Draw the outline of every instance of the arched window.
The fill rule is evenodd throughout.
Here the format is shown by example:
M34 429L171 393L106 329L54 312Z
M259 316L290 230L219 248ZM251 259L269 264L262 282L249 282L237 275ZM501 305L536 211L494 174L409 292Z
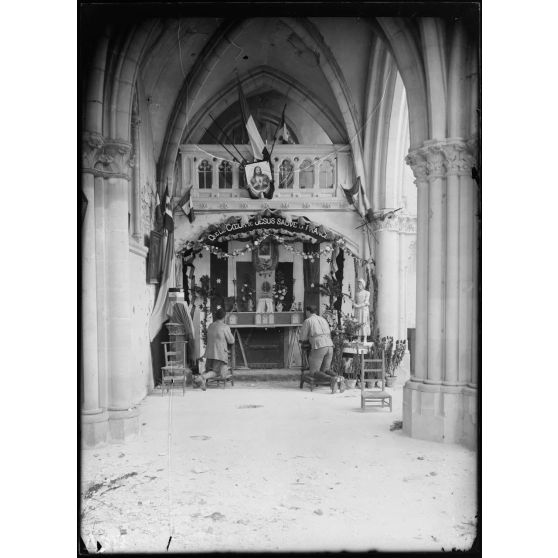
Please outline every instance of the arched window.
M294 177L293 172L294 168L291 162L287 159L282 161L279 170L279 188L293 189L293 179Z
M212 186L212 167L210 163L206 160L202 160L198 167L198 171L199 189L210 189Z
M321 162L319 173L319 188L333 188L333 166L331 162L327 160Z
M314 188L314 168L310 160L305 160L300 164L299 177L299 188Z
M232 188L232 166L230 162L223 160L219 167L219 189L228 188Z

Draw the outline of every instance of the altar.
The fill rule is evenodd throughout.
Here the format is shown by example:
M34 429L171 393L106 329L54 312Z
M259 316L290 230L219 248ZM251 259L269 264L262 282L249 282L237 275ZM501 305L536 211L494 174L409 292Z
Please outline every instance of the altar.
M232 312L228 314L225 320L233 332L235 343L232 348L232 364L234 369L248 369L252 367L266 367L261 364L254 366L255 362L249 362L249 355L246 348L246 335L255 330L271 331L267 337L270 348L275 346L284 352L283 365L277 364L278 368L291 368L300 366L300 351L298 342L300 337L300 329L304 320L303 312L294 312ZM239 348L242 364L237 365L237 344ZM280 330L280 335L275 334L275 330Z

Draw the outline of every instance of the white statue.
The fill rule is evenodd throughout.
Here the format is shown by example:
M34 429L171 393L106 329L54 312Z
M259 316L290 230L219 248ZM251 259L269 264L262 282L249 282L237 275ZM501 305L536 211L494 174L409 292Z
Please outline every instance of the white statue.
M175 260L175 287L182 289L183 287L183 271L182 254L177 254Z
M370 296L370 292L365 289L365 282L362 278L358 280L358 286L354 304L353 306L356 323L362 324L359 329L358 334L362 342L365 342L368 335L370 335L370 313L369 308Z

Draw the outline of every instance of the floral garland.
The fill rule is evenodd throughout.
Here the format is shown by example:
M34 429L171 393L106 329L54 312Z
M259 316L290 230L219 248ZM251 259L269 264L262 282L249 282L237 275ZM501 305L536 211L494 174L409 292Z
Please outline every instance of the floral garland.
M322 225L315 224L303 217L297 218L316 227L317 229L322 230L327 237L323 242L329 243L317 252L311 253L306 253L293 247L286 241L284 237L301 238L306 239L314 244L318 242L317 238L298 232L291 232L280 229L256 230L246 236L247 242L244 248L234 250L229 253L222 250L218 247L208 243L206 236L207 232L221 230L228 224L236 222L236 218L227 217L220 222L210 226L204 234L196 241L186 241L178 248L177 252L187 251L197 253L202 257L200 252L205 249L220 258L236 257L254 249L266 238L271 237L290 251L312 261L322 255L332 255L337 248L362 265L375 263L373 258L362 258L353 253L346 245L346 240L335 233L329 231ZM273 216L282 217L286 220L291 221L290 216L285 216L279 211L264 210L252 217L257 218L267 216ZM231 235L224 235L221 240L242 240L242 237ZM242 217L240 223L248 222L248 217Z
M331 246L327 245L323 248L315 252L306 252L297 249L285 241L282 237L272 233L268 233L262 235L251 244L247 243L244 248L236 249L229 253L216 246L207 244L203 245L202 249L216 255L219 259L235 257L245 254L247 252L255 250L265 239L270 238L282 245L289 251L311 261L318 260L321 255L332 255L333 250ZM362 265L375 263L373 258L366 259L358 257L349 249L344 249L344 253L355 260Z

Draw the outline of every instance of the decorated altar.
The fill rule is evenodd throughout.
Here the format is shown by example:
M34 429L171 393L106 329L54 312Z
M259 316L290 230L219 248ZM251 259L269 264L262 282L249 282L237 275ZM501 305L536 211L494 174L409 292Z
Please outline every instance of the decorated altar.
M304 319L304 308L308 305L316 306L321 314L333 304L340 311L351 312L356 277L367 275L373 262L358 255L358 246L333 230L302 215L294 216L269 208L252 215L243 214L222 218L219 222L209 224L197 238L183 241L176 249L183 262L184 284L188 299L202 309L202 328L205 332L213 312L220 307L227 311L226 322L235 333L235 367L280 368L300 366L299 331ZM320 286L327 277L334 278L340 286L338 294L331 299L323 294Z

